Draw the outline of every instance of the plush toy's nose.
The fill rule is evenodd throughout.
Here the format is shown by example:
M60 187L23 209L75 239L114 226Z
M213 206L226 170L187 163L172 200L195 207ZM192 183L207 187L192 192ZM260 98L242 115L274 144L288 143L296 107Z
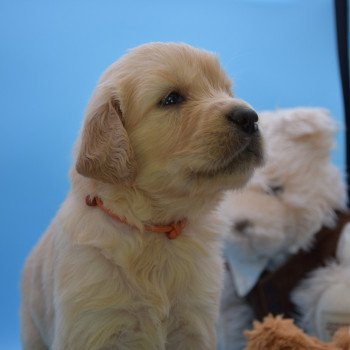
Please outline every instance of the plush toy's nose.
M252 223L248 220L245 219L238 221L233 225L233 229L238 232L242 233L248 228L252 226Z
M254 134L258 129L258 124L257 126L258 119L259 119L257 114L253 109L246 107L240 107L233 109L227 116L228 120L244 132L250 135Z

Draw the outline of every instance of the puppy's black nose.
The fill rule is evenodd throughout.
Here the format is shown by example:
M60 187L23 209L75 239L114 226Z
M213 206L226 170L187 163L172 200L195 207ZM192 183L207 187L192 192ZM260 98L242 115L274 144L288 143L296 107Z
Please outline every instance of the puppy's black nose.
M258 123L258 116L256 112L254 110L247 107L238 107L231 111L231 112L227 117L230 122L237 126L244 132L250 135L254 133L258 130L257 121Z

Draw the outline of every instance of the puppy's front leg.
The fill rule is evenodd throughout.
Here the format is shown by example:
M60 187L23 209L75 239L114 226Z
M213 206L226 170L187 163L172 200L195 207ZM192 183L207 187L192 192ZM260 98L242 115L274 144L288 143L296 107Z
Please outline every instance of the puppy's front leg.
M112 307L111 309L94 312L87 311L66 317L60 317L61 321L57 322L58 326L55 330L55 338L51 350L78 350L82 349L91 350L165 350L166 336L162 330L162 327L158 327L154 324L147 317L143 316L144 312L142 310L133 315L126 311ZM70 321L74 318L74 322Z
M212 310L208 310L208 306L203 305L199 312L198 308L194 309L187 306L182 306L182 309L187 311L180 315L180 321L171 326L172 329L168 335L166 350L180 350L184 349L189 350L216 350L216 313Z
M183 328L178 329L176 333L169 336L168 343L165 350L180 350L184 349L189 350L216 350L216 336L213 330L206 334L192 333L188 328L184 326ZM212 328L215 328L214 324Z

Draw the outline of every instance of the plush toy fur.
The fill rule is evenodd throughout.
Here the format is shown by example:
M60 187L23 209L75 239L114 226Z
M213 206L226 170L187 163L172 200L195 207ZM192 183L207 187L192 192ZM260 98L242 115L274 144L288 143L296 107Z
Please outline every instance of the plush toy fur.
M248 339L246 350L350 350L350 328L343 327L336 332L331 342L323 342L314 337L309 336L297 327L291 319L284 319L280 316L274 317L270 315L266 317L262 323L258 322L254 322L254 330L244 332Z
M250 329L255 316L245 297L257 281L251 276L258 278L262 271L274 271L299 250L307 250L313 246L315 235L322 227L332 228L336 219L336 210L345 210L346 196L345 185L339 170L331 163L331 155L334 145L334 138L337 128L334 122L326 110L315 108L296 108L260 113L260 128L265 140L266 156L266 164L257 170L245 188L239 191L228 192L220 208L220 212L225 222L226 239L225 250L227 265L222 301L219 328L221 342L219 350L241 350L245 347L244 329ZM339 302L336 310L345 308L345 325L350 319L350 298L346 292L350 287L350 252L344 251L338 259L328 266L313 271L309 279L303 281L292 292L294 302L301 312L301 317L297 320L309 333L320 337L317 323L322 317L324 310L336 293ZM326 291L330 291L330 297L325 296ZM350 226L346 226L346 230L350 231Z

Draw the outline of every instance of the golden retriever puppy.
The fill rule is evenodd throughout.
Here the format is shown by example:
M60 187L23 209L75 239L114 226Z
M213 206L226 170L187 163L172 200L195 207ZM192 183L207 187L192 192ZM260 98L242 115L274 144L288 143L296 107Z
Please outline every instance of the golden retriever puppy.
M77 144L75 165L71 173L72 189L46 233L29 258L25 266L23 283L22 324L23 347L27 350L164 349L216 349L215 325L218 314L222 274L222 262L220 254L220 236L209 214L218 201L223 190L242 187L262 159L261 142L257 125L258 116L249 105L233 96L229 80L213 54L183 44L153 43L136 48L108 68L102 77L87 109L84 126Z

